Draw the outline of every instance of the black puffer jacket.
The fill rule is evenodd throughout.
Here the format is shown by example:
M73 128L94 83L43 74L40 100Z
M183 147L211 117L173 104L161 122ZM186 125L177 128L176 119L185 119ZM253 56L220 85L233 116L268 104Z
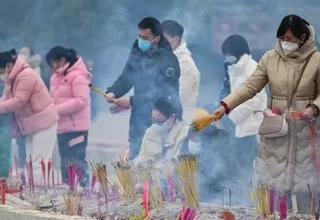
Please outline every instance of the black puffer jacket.
M130 97L131 106L132 106L130 122L129 140L141 141L146 129L152 124L151 117L151 113L153 106L155 100L161 97L179 96L179 84L180 70L178 61L175 55L173 54L172 49L168 41L162 35L162 38L158 48L153 48L144 53L139 49L137 39L134 43L129 57L125 67L122 73L114 83L112 86L107 89L107 92L113 92L117 99L129 92L131 88L134 88L134 96Z

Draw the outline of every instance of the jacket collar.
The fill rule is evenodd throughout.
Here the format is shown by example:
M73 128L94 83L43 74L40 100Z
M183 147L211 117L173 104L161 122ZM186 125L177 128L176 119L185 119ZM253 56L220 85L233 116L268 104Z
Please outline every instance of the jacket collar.
M181 128L185 125L183 121L180 121L176 120L176 121L173 125L168 134L164 143L164 147L169 147L173 146L176 142L176 140L178 137L181 131Z
M173 51L176 56L183 53L187 53L187 54L191 55L191 53L187 47L186 41L181 41L180 45Z
M229 75L233 76L237 76L243 74L243 72L250 61L251 59L252 61L252 56L247 54L243 54L240 58L237 63L230 65L228 68Z

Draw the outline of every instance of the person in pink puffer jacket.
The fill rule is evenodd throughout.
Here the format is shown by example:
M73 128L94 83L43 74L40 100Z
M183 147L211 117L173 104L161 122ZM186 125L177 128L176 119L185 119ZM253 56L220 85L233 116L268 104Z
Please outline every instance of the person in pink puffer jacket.
M21 136L26 136L26 146L27 156L32 155L33 165L35 175L41 174L40 162L42 158L47 161L52 157L53 149L56 144L57 122L59 117L55 106L48 90L43 81L27 63L21 58L17 56L16 52L13 48L11 51L1 53L0 58L0 77L5 83L3 94L0 100L0 114L11 112L13 112L12 125L12 137L15 138Z
M47 61L51 67L54 73L51 78L50 85L50 91L60 117L58 124L58 145L61 162L62 179L64 183L68 183L68 162L76 162L77 164L82 170L80 185L84 187L88 186L89 181L88 166L87 162L85 161L87 144L88 142L88 132L91 121L91 103L89 85L91 76L86 66L81 57L78 57L76 53L73 49L67 49L60 46L55 46L47 53Z

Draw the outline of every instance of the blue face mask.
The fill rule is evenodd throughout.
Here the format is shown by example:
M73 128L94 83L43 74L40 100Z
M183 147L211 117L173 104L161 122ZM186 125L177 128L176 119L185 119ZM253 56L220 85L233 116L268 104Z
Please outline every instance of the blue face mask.
M152 42L150 41L139 38L138 39L138 45L140 49L144 52L150 49L152 45Z
M225 62L229 63L230 64L235 64L237 62L237 58L236 57L231 55L232 56L226 56Z

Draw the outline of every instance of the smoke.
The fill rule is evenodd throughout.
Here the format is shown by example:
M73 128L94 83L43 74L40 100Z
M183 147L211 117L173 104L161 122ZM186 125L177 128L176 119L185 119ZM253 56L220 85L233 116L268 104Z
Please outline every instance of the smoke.
M165 0L161 1L141 0L132 1L128 0L115 1L95 0L90 1L84 0L73 1L53 0L34 0L32 6L27 2L12 0L0 9L1 15L0 24L2 28L0 35L0 49L8 49L14 47L18 48L25 45L31 45L37 52L43 55L54 45L58 44L73 47L82 55L94 60L94 84L104 91L121 73L128 57L133 43L136 38L137 24L140 19L146 16L155 16L160 20L171 19L176 20L184 26L185 32L184 37L188 44L201 74L201 89L199 99L199 106L206 107L211 111L215 109L224 74L223 65L223 58L220 52L221 43L228 35L236 33L244 35L249 41L251 50L260 54L273 47L275 40L275 33L282 17L288 14L296 13L306 18L314 26L316 30L320 28L320 21L316 18L320 11L320 4L318 0L304 1L300 0L280 1L271 0L267 1L237 0L205 0L201 1L185 0ZM240 202L247 198L247 191L250 178L250 169L238 170L240 176L239 181L234 181L222 176L227 172L230 161L234 163L235 159L233 154L228 154L231 149L226 147L219 142L205 142L205 148L212 148L208 156L213 163L208 163L206 169L211 171L203 182L214 185L216 180L227 189L232 188L234 200ZM90 140L101 140L119 145L119 152L113 152L111 157L115 156L127 146L129 112L116 115L111 115L108 110L110 105L106 103L103 97L96 95L93 110L98 112L98 116L91 126L90 135ZM104 159L99 153L91 153L91 159ZM221 203L219 192L215 192L216 200ZM211 191L209 187L203 189L208 195ZM251 26L256 26L256 32L252 30ZM50 72L43 72L44 75L50 75ZM227 139L224 135L220 140ZM228 27L226 29L220 28L220 26ZM242 154L246 153L244 146Z

